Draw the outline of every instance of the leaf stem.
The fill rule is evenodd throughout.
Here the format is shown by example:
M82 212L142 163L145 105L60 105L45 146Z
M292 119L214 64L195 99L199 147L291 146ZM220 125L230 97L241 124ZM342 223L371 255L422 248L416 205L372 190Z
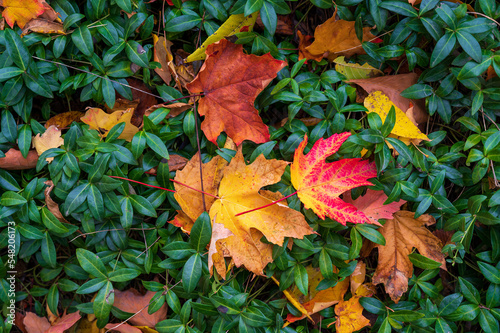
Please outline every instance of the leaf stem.
M125 180L136 183L146 186L160 189L174 193L177 191L173 190L157 186L152 185L145 183L144 183L130 179L118 176L110 176L108 177L119 179Z
M295 192L276 201L270 203L263 206L246 211L235 214L235 216L239 216L245 214L258 210L271 206L292 196L296 194L297 194L298 191L295 191Z

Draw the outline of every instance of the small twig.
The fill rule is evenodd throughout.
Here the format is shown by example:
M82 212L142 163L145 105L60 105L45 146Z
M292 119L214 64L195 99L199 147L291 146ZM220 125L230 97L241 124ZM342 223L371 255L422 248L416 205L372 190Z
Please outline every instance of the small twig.
M496 24L500 27L500 23L495 20L492 18L484 14L477 12L467 12L467 14L472 14L481 16L486 18L490 20Z
M235 216L239 216L245 214L258 210L271 206L292 196L298 193L297 192L296 190L295 192L278 200L275 201L260 207L255 208L247 211L241 212L235 215Z
M73 238L73 239L69 241L72 242L78 238L89 235L102 232L115 231L124 231L126 230L122 228L118 228L116 229L112 229L100 230L92 232L85 233L77 236ZM140 228L131 228L128 230L154 230L157 228L144 228L146 229Z
M151 247L161 239L161 236L157 238L151 245L147 246L148 247L145 250L135 257L138 258L144 253L147 252ZM148 255L147 253L146 253L146 259ZM144 229L143 232L144 234ZM147 243L145 244L147 245Z

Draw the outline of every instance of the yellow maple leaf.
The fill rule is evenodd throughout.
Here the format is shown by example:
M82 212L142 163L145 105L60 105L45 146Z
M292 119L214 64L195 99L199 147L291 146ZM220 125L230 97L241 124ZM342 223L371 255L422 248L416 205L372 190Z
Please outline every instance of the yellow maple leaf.
M52 148L57 148L64 144L64 139L61 138L61 132L56 125L51 125L42 135L38 134L33 138L33 144L39 156L45 151ZM45 160L50 163L55 157L49 157Z
M133 137L139 130L139 128L131 124L131 119L133 115L133 109L131 108L125 110L121 110L108 114L101 109L97 108L89 108L81 119L81 121L89 125L90 129L95 129L99 131L103 137L106 137L109 131L118 123L125 122L125 126L122 132L118 138L128 140L126 141L131 141Z
M422 140L430 141L430 139L418 129L418 128L405 113L394 104L389 98L389 97L380 91L374 91L365 98L364 102L364 106L368 109L367 113L373 112L377 113L384 122L392 106L394 107L396 115L396 120L395 125L391 132L391 134L395 135L404 142L408 144L410 140L417 144Z
M0 6L4 7L2 14L9 26L13 29L15 22L21 29L31 20L39 16L44 13L45 9L42 0L0 0Z

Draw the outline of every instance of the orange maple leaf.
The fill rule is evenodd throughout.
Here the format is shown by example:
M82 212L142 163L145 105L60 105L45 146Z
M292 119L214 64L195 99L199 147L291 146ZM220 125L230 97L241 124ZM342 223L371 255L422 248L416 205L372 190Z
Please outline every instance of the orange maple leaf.
M397 303L408 287L408 279L413 275L413 265L408 256L414 247L418 249L421 255L442 263L441 268L446 269L444 256L441 252L442 244L440 240L423 226L435 224L435 219L430 215L425 214L415 219L413 212L407 211L399 211L393 214L394 218L389 220L378 230L384 237L386 241L385 246L378 244L374 246L378 248L378 263L377 268L373 277L373 283L376 284L384 283L386 291L390 296L393 301Z
M45 9L43 1L39 0L0 0L0 6L4 7L2 14L9 26L13 29L15 22L21 29L31 20L39 16L44 13Z
M360 42L356 35L354 21L336 20L336 10L333 16L322 24L316 27L314 34L315 41L305 49L312 55L322 55L328 52L327 56L331 61L338 56L341 55L348 57L358 54L365 54ZM363 42L370 41L376 37L370 33L371 28L365 27L363 30Z
M307 144L307 135L295 152L294 160L290 168L292 184L297 191L299 199L304 203L305 208L311 209L322 219L328 216L344 225L348 222L357 223L363 223L368 222L368 218L353 205L346 203L338 196L344 192L353 188L365 185L373 185L366 179L377 177L376 165L360 158L343 159L326 164L325 159L336 152L347 138L352 134L348 132L336 134L327 139L319 139L307 155L302 154Z
M402 200L385 205L383 204L388 198L383 191L375 191L368 188L366 194L354 200L352 200L350 191L344 193L343 198L345 202L353 205L360 211L364 213L368 219L368 223L382 226L378 221L380 219L390 219L393 217L393 213L397 212L406 201Z
M272 261L272 245L261 242L262 235L271 243L282 245L285 237L303 238L304 235L313 234L312 230L301 213L289 208L284 204L273 205L241 216L234 215L255 207L264 206L282 198L281 194L268 191L259 191L261 187L279 182L288 162L276 160L266 160L262 154L250 165L245 164L240 148L228 166L222 158L216 157L202 167L203 181L203 190L213 196L205 196L205 205L214 224L212 232L212 241L209 252L209 267L213 265L221 276L225 277L225 262L224 257L231 257L237 267L243 265L249 270L257 274L262 274L265 266ZM190 230L193 222L204 210L202 195L197 191L179 184L181 182L195 189L201 189L201 183L199 175L199 159L196 154L181 171L177 172L175 186L176 190L175 197L183 211L172 223L181 227L185 230ZM214 199L213 194L218 194Z
M337 317L335 324L336 328L336 332L343 333L351 333L359 330L366 326L370 325L370 321L362 315L363 310L364 310L359 301L362 296L354 296L346 301L342 300L336 305L335 309L335 313Z
M263 122L254 106L254 101L258 94L276 77L277 72L287 65L285 61L276 60L269 53L261 56L243 54L243 45L236 45L224 39L216 43L209 45L206 51L207 57L205 62L196 78L186 86L191 93L204 93L204 97L200 98L198 112L206 117L200 126L208 140L215 143L219 134L224 130L237 146L244 140L250 140L256 143L263 143L269 141L269 130Z

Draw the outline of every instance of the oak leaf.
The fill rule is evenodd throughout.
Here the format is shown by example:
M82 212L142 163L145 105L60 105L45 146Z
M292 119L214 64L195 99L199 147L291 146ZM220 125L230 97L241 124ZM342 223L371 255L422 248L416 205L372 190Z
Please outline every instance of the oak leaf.
M82 118L85 114L85 113L78 111L67 111L69 112L64 112L50 118L45 124L45 128L48 128L53 125L61 129L65 128L72 124L74 122L81 122L81 116Z
M116 125L121 122L125 122L125 126L122 132L118 138L128 140L126 141L131 141L134 135L139 131L138 127L131 124L131 120L133 113L133 109L130 108L126 110L116 111L110 114L108 114L101 109L97 108L90 108L86 111L85 116L81 117L81 121L89 125L90 129L98 130L103 137L106 137L109 131Z
M299 199L304 203L305 208L312 209L323 220L327 215L345 226L347 222L358 223L364 223L369 221L365 214L352 205L345 202L338 196L346 191L359 186L372 185L367 179L377 177L376 165L360 158L343 159L326 164L325 159L338 151L342 143L352 134L346 133L336 134L327 139L318 139L307 155L302 154L307 144L307 135L295 151L294 160L290 169L292 184L297 191Z
M400 95L402 91L417 83L418 79L418 75L415 73L409 73L407 74L403 74L384 76L375 77L363 79L356 79L347 81L348 83L352 83L358 85L366 92L363 97L363 99L369 94L379 90L386 95L398 108L402 110L410 117L408 111L412 103L413 107L411 116L415 119L414 125L419 125L426 122L429 117L425 108L425 103L421 100L411 100Z
M324 279L319 268L315 268L307 265L306 270L308 274L308 294L304 296L296 285L288 289L288 292L284 294L294 306L298 303L302 309L298 309L307 312L298 317L291 314L287 314L287 321L292 322L308 317L312 320L310 316L337 303L342 300L348 289L349 283L349 279L345 279L339 282L333 287L318 291L317 288L320 282ZM335 267L334 271L338 271Z
M383 204L388 198L383 191L377 191L368 189L365 195L359 197L355 200L352 200L350 191L344 193L343 200L347 203L351 204L366 215L369 220L369 223L381 226L381 224L377 221L380 219L390 219L393 217L393 213L397 212L406 201L402 200L385 205Z
M329 60L331 61L341 55L348 57L358 54L365 54L361 43L357 37L355 30L355 21L336 20L336 10L332 17L320 25L316 27L314 34L315 41L305 49L313 55L322 55L326 53ZM363 42L369 41L376 38L370 32L371 28L365 27L363 30Z
M167 305L163 304L156 312L149 314L147 308L156 293L148 290L144 296L136 290L132 288L125 291L114 290L115 296L113 306L114 306L123 311L136 314L127 321L136 326L146 326L153 328L159 322L166 319L167 311Z
M43 14L45 10L42 0L0 0L0 6L3 6L4 8L2 15L5 19L8 25L13 29L15 22L21 29L31 20Z
M269 53L261 56L243 54L243 45L236 45L224 39L217 43L209 45L206 50L207 58L196 78L186 86L191 93L203 93L204 97L199 100L198 113L206 117L200 126L208 140L215 143L219 134L224 130L237 146L244 140L250 140L256 143L263 143L269 141L269 130L263 122L254 106L254 101L258 94L276 77L277 72L287 65L285 61L276 60Z
M52 125L41 135L38 133L33 139L33 145L37 151L38 155L40 155L47 150L53 148L57 148L64 144L64 140L61 136L61 132L56 126ZM49 157L45 160L50 163L55 157Z
M396 115L396 121L391 133L392 134L407 144L411 142L418 144L423 140L430 141L430 139L418 129L418 128L406 114L400 109L383 93L379 91L374 91L368 95L364 102L364 106L368 109L367 113L373 112L377 113L384 122L392 106L394 107Z
M377 244L374 246L378 248L378 263L377 268L373 277L373 283L376 284L384 283L386 291L390 296L393 301L397 303L403 294L407 291L408 285L408 279L413 275L413 265L408 256L412 252L413 248L417 248L421 255L442 263L441 268L446 269L444 256L441 252L442 245L441 241L428 230L424 225L431 225L435 223L435 219L430 215L424 214L417 218L414 218L414 213L407 211L399 211L393 214L394 219L389 219L378 231L383 235L386 241L386 246Z

